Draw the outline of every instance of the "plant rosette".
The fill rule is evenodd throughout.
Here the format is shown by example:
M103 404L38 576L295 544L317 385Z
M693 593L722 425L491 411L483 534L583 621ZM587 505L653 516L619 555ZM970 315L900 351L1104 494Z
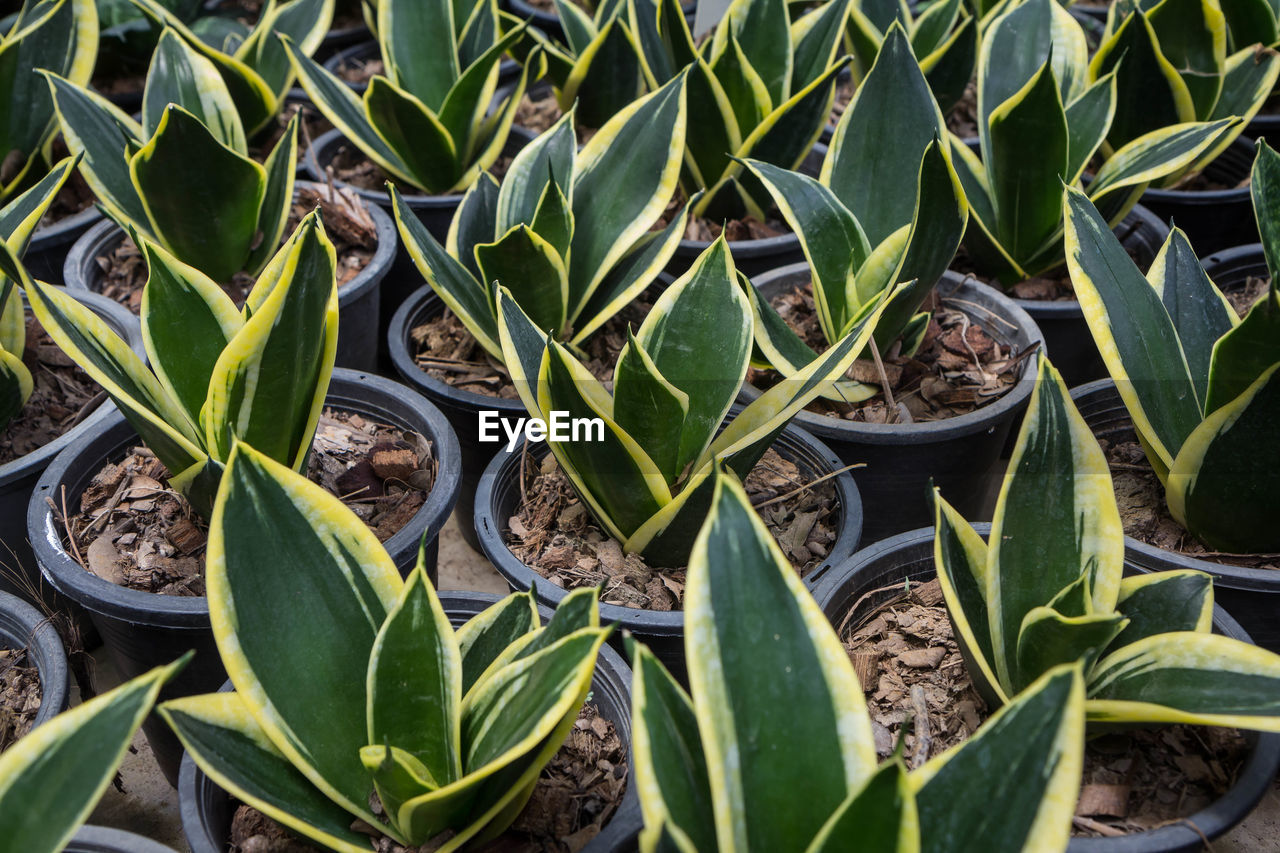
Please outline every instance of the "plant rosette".
M192 663L164 689L166 698L216 690L226 679L212 635L207 599L202 596L161 595L117 585L86 570L64 547L63 525L45 498L54 497L69 508L78 506L82 494L105 464L123 457L140 442L137 433L117 413L71 445L46 469L34 491L27 512L28 533L42 574L55 589L88 611L119 671L128 678L194 649L198 652ZM406 572L416 563L420 544L425 544L429 571L434 574L439 533L458 498L458 443L447 421L431 404L400 384L362 373L335 369L324 405L424 436L431 444L437 468L431 492L405 525L383 543L398 568ZM165 776L176 785L181 748L167 727L152 719L143 726Z
M934 529L926 528L905 532L863 549L842 565L832 569L813 592L817 602L833 626L854 625L906 587L926 583L936 577L934 558ZM1216 838L1244 819L1268 790L1280 766L1280 734L1245 735L1251 739L1249 755L1234 784L1220 799L1174 824L1114 838L1073 837L1067 853L1192 853L1204 849L1204 840ZM1220 604L1212 611L1215 632L1246 641L1250 637ZM985 538L990 526L986 524L974 524L975 530ZM1136 574L1141 568L1129 562L1125 571Z
M930 512L925 496L930 480L943 487L957 504L976 516L990 509L994 468L1012 428L1030 397L1040 356L1038 352L1026 357L1017 380L998 398L970 412L941 420L902 423L867 423L805 409L796 414L794 423L819 438L847 465L860 465L851 472L863 497L864 513L863 543L870 543L927 522ZM1043 338L1034 320L1009 297L988 286L947 271L934 290L941 306L961 312L1000 346L1021 354L1037 346ZM754 278L755 286L764 299L772 299L810 282L810 267L804 262ZM755 384L745 384L742 391L743 399L753 399L762 392Z
M553 608L571 592L522 562L512 551L509 542L509 520L520 513L524 489L520 480L527 466L540 466L551 450L546 442L528 446L528 460L523 459L525 447L499 451L492 459L479 482L474 504L474 523L480 549L515 591L533 590L540 605ZM801 480L812 483L826 476L833 485L837 510L833 524L836 537L828 552L805 576L810 579L821 577L828 567L840 563L856 550L862 527L863 504L856 484L837 456L818 439L794 425L787 425L772 447L783 459L797 466ZM664 610L646 609L610 603L600 603L601 622L615 623L646 644L672 672L683 678L684 668L684 614L681 608ZM619 633L610 641L621 650L624 644Z
M632 776L631 671L621 656L608 645L600 649L591 684L590 704L596 704L600 718L612 723L627 755L626 789L614 813L602 826L598 834L580 848L580 853L622 853L632 849L641 827L638 793ZM184 834L193 853L223 853L230 843L235 804L233 798L197 767L189 755L184 754L178 786L179 805ZM440 592L439 599L445 614L455 629L500 599L496 595L472 592ZM539 610L544 623L550 618L551 612L544 607Z
M338 256L339 282L338 286L339 326L336 366L355 370L375 370L378 363L378 325L383 284L393 267L399 244L394 222L380 207L362 198L354 199L360 206L358 211L346 212L352 202L349 194L333 196L331 188L319 183L296 181L294 191L295 209L307 199L317 199L320 206L338 209L326 226L339 246ZM101 293L118 273L113 272L113 257L127 240L124 230L112 220L104 220L86 231L72 247L65 260L63 279L68 290ZM137 265L136 289L120 288L116 298L123 299L136 314L146 279L146 267L142 254L135 252L132 258ZM288 239L293 229L287 228L281 242ZM248 285L239 290L242 297L248 290Z

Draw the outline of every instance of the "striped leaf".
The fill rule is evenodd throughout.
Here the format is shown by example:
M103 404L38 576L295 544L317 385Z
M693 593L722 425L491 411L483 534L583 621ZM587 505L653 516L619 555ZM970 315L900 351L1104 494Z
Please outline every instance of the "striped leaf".
M1188 570L1176 570L1127 577L1122 580L1116 607L1128 618L1128 625L1114 641L1114 648L1119 648L1147 637L1167 632L1190 631L1209 634L1212 623L1213 597L1211 576L1201 572Z
M32 393L34 385L31 373L19 356L5 349L0 349L0 430L20 414Z
M263 162L266 178L262 203L259 209L257 233L257 247L251 249L244 268L247 273L256 275L264 268L281 242L292 206L294 194L294 179L297 171L299 116L295 114L289 121L283 133L268 156Z
M1263 140L1259 140L1250 182L1252 203L1263 249L1269 271L1274 279L1280 267L1280 155Z
M1084 758L1085 689L1079 666L1061 666L1049 671L993 715L971 739L932 760L910 776L916 794L922 849L948 851L952 853L1065 849L1069 840ZM1000 819L991 819L987 796L999 796ZM974 779L984 779L981 793L975 788Z
M221 145L242 154L247 152L244 129L234 103L214 64L185 42L173 29L169 28L161 34L147 74L143 103L143 133L150 138L159 127L169 104L175 104L186 110L200 122Z
M535 599L532 590L524 594L510 594L472 618L457 630L455 634L461 657L463 695L467 692L503 651L536 628L539 622Z
M695 715L705 756L715 829L721 849L785 851L803 850L852 791L862 787L875 769L875 750L859 684L848 657L819 608L787 562L737 481L717 471L712 507L691 554L685 600L686 644L698 652L687 656ZM779 793L785 791L787 808L777 808ZM759 631L762 618L773 628Z
M149 712L160 690L190 659L189 653L177 662L153 670L57 716L30 731L0 757L0 830L11 849L32 853L57 853L68 843L107 788L126 753L136 731Z
M56 163L43 178L17 196L8 201L0 210L0 236L19 259L23 256L34 234L45 214L79 162L78 158L66 157Z
M781 104L794 89L792 81L795 60L789 22L784 5L770 0L733 0L724 14L723 22L714 32L712 51L718 54L730 32L741 47L742 53L763 84L773 104Z
M360 749L368 744L366 720L369 699L366 679L380 628L397 604L403 586L395 566L372 532L331 494L247 445L237 444L228 461L211 520L206 573L211 620L224 667L264 737L327 798L375 826L378 822L367 806L373 784L360 759Z
M283 100L296 79L287 51L279 37L284 35L299 45L303 53L310 55L317 50L331 27L336 5L335 0L269 0L260 14L258 22L236 51L235 56L255 71L275 96L278 102Z
M1197 0L1164 0L1150 8L1149 19L1163 55L1175 67L1186 86L1197 116L1206 117L1210 115L1219 97L1223 85L1222 70L1225 61L1226 35L1225 20L1218 6Z
M860 789L851 792L839 809L835 812L806 849L806 853L835 853L852 850L883 851L887 853L912 853L920 849L920 835L915 797L907 772L901 761L895 760L883 764Z
M1090 80L1096 80L1113 71L1116 73L1117 89L1116 115L1108 135L1108 144L1117 149L1149 132L1206 116L1198 116L1190 90L1174 65L1163 53L1149 16L1144 11L1132 11L1116 26L1111 28L1089 64Z
M431 110L438 111L461 72L457 55L456 32L452 3L448 0L379 0L377 9L379 44L386 68L387 77L396 87L414 94ZM424 50L423 45L429 43L436 46L430 50Z
M1109 222L1118 223L1148 183L1159 181L1166 184L1175 181L1237 135L1241 125L1238 119L1221 119L1211 122L1191 122L1166 126L1142 135L1121 147L1101 166L1088 189L1089 197L1107 212ZM1112 196L1122 189L1128 189L1127 198L1119 208Z
M1060 374L1043 358L1036 384L998 499L991 528L986 597L995 669L1008 695L1020 691L1053 665L1077 659L1044 649L1050 635L1079 632L1084 635L1075 647L1101 650L1119 629L1108 634L1106 618L1114 608L1120 585L1124 554L1123 533L1107 462L1092 432L1073 405ZM1057 623L1069 614L1035 613L1084 575L1088 601L1079 622ZM1028 620L1040 620L1042 628L1028 635ZM1029 669L1021 664L1025 658L1048 664Z
M373 129L409 168L415 184L434 194L447 192L456 181L461 170L460 153L457 144L434 110L410 91L396 86L383 77L374 76L363 96L364 113Z
M536 221L533 228L520 223L493 242L477 244L473 252L481 274L480 281L501 283L509 290L516 301L535 324L555 334L561 334L565 331L569 294L569 275L560 251L539 233Z
M250 295L251 314L224 348L212 370L206 404L201 414L206 443L215 459L226 460L236 438L298 470L306 461L335 362L338 315L335 250L320 225L318 212L311 212L301 223L261 277L272 285L267 293L262 279Z

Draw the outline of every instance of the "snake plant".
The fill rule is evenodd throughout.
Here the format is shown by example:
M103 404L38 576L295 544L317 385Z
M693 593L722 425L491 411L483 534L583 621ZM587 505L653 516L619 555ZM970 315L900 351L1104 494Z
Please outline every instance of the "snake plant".
M1280 54L1253 44L1237 45L1234 54L1226 54L1226 22L1220 3L1203 0L1122 0L1110 10L1102 41L1087 68L1090 83L1114 74L1116 83L1115 116L1105 137L1109 146L1116 149L1157 129L1181 123L1238 117L1244 120L1216 141L1215 145L1200 155L1187 171L1198 172L1231 143L1272 92L1280 75ZM1173 184L1181 175L1174 173L1164 183Z
M953 136L954 159L972 211L964 245L976 270L1008 286L1058 267L1063 263L1062 183L1075 187L1087 186L1087 193L1113 226L1121 221L1150 182L1182 174L1234 137L1242 126L1240 118L1228 114L1202 123L1190 116L1157 123L1136 137L1126 132L1118 142L1113 129L1140 107L1126 100L1119 76L1130 64L1100 73L1098 62L1088 63L1085 35L1078 21L1053 0L1024 0L1009 7L984 30L978 66L977 96L980 157Z
M952 260L965 230L968 209L945 137L944 121L900 23L891 24L876 60L838 124L818 180L750 159L743 163L768 191L799 240L810 267L814 302L822 334L830 345L845 335L885 293L901 283L907 283L886 306L875 328L875 340L883 351L901 337L905 354L915 352L930 320L919 308ZM757 343L767 365L787 377L795 376L820 356L786 324L764 297L751 289ZM878 389L845 378L826 389L823 396L851 402L867 399Z
M370 853L373 839L353 828L353 819L397 843L445 853L488 840L511 824L530 797L541 769L563 743L588 693L597 652L610 631L599 626L594 588L566 596L548 625L541 628L532 593L510 595L454 630L432 588L421 560L405 581L375 536L334 495L240 442L231 454L211 521L207 562L209 606L215 640L235 691L189 697L164 703L159 710L199 766L222 788L297 833L340 853Z
M905 0L857 0L850 6L845 38L853 58L854 79L860 82L873 65L889 27L897 21L904 29L935 98L944 112L949 112L961 98L973 75L978 52L979 24L964 0L942 0L918 6L915 12Z
M48 69L80 84L88 84L95 63L98 39L98 14L93 0L24 0L11 28L0 39L0 149L0 203L6 202L39 178L46 165L52 163L51 148L56 129L54 109L44 84L35 69Z
M645 823L640 851L803 853L1002 853L1063 851L1068 843L1084 753L1084 689L1078 666L1057 666L1000 710L968 740L908 773L899 756L877 767L872 725L851 660L807 588L799 581L731 473L717 473L710 511L690 558L686 589L685 640L691 695L679 686L650 651L637 644L633 656L633 723L636 779Z
M22 360L26 341L25 311L14 278L4 275L0 284L0 431L21 412L33 390L33 377ZM42 180L0 209L0 251L6 267L17 269L35 230L57 194L66 182L75 166L73 158L66 158L58 163Z
M941 497L936 497L935 559L948 610L972 679L989 701L1002 704L1056 666L1077 661L1084 667L1087 719L1094 723L1190 723L1280 732L1280 655L1211 632L1213 586L1208 574L1183 570L1123 576L1125 541L1107 462L1095 437L1072 403L1060 375L1044 360L1000 493L987 543ZM1154 288L1140 279L1132 284L1160 301ZM1095 220L1090 229L1111 239L1105 225Z
M481 0L473 5L445 0L379 0L377 7L377 35L386 74L373 76L363 96L358 98L343 81L310 59L297 44L285 42L304 89L327 119L392 179L434 194L465 191L496 162L506 144L515 112L529 80L540 76L540 51L532 52L518 80L491 112L501 60L525 36L523 23L503 34L496 0Z
M576 146L573 109L514 158L501 187L487 172L468 190L456 212L443 248L392 188L393 210L405 246L424 277L485 349L501 362L494 282L500 281L537 327L576 346L652 283L673 255L686 227L687 205L660 231L650 230L668 204L677 184L686 123L684 75L631 105L605 124L579 153Z
M746 175L735 158L750 157L786 168L798 167L816 142L831 110L838 74L849 60L837 58L850 0L828 0L792 23L786 4L777 0L733 0L709 39L696 44L678 0L629 0L602 4L595 20L571 9L564 18L569 50L547 49L548 71L563 109L579 100L579 120L604 119L633 99L636 67L644 87L654 90L684 74L688 75L689 130L685 138L683 186L688 197L705 190L692 213L711 218L751 216L764 220L769 195Z
M712 243L683 276L667 288L618 356L611 394L568 349L535 325L506 288L499 288L497 314L505 364L524 405L533 416L548 420L552 411L601 420L604 426L601 440L550 441L550 448L581 499L603 530L620 541L627 552L640 553L658 565L683 565L709 505L715 465L726 465L745 477L794 415L851 365L865 346L890 294L886 293L845 336L811 364L749 404L717 434L744 379L752 350L752 315L747 294L750 284L737 273L726 242L721 238Z
M1066 197L1068 261L1071 277L1096 344L1129 412L1150 463L1164 485L1169 513L1198 540L1219 551L1249 553L1280 552L1280 536L1273 512L1280 494L1280 457L1274 435L1280 412L1280 265L1280 155L1260 141L1252 176L1254 207L1272 280L1268 290L1241 321L1206 275L1184 233L1174 228L1145 278L1086 200L1073 192Z
M131 743L134 734L152 708L161 688L186 665L191 653L176 662L152 670L51 719L31 731L0 756L0 831L7 849L27 853L59 853L86 820L112 780Z
M170 481L207 519L223 466L238 438L299 471L305 465L336 357L338 311L335 250L325 234L317 211L305 217L257 280L240 311L218 284L141 235L134 235L150 272L141 305L141 324L149 368L108 325L60 288L31 281L24 271L4 263L2 272L23 283L34 314L57 345L104 389L171 474Z
M160 244L177 259L219 282L228 283L237 272L258 273L277 250L291 207L297 156L297 121L295 117L262 165L248 157L249 125L243 121L232 89L217 64L170 26L162 33L148 72L140 124L101 96L60 76L46 74L68 149L82 158L79 168L105 212L128 230L135 231Z

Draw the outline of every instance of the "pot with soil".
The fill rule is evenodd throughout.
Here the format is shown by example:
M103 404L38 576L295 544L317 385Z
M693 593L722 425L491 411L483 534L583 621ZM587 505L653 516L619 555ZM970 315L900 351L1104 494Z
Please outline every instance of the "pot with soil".
M765 222L760 222L753 217L731 220L725 223L691 215L686 232L686 239L681 240L673 257L666 271L675 276L683 274L722 232L729 243L735 265L738 271L750 278L780 267L805 261L805 257L798 238L776 212ZM819 175L827 150L826 144L817 143L795 170L815 178ZM678 209L673 205L668 210Z
M1169 515L1163 489L1137 441L1131 418L1113 383L1109 378L1072 390L1073 401L1107 453L1126 536L1126 561L1144 571L1195 569L1213 576L1215 600L1236 618L1259 646L1280 652L1280 623L1275 616L1280 610L1280 554L1236 555L1219 553L1200 544Z
M1001 451L1018 417L1026 406L1035 380L1041 334L1035 322L1010 298L988 286L947 271L922 310L933 310L933 323L914 359L885 355L884 368L894 399L879 395L854 406L820 398L800 412L792 422L820 438L847 465L859 465L852 472L864 502L863 542L870 542L929 523L931 511L926 497L930 481L942 488L951 503L967 518L988 518L993 507ZM753 279L754 284L801 337L816 327L807 262L784 267ZM759 371L743 389L743 398L754 399L777 375ZM854 364L861 380L878 384L882 381L876 365L864 359Z
M1249 182L1255 153L1253 143L1243 138L1237 138L1197 176L1175 188L1170 189L1148 188L1141 197L1141 203L1163 221L1172 222L1185 232L1196 251L1202 255L1228 248L1257 241L1259 235L1251 201Z
M652 567L638 555L624 555L619 542L605 534L594 522L544 442L498 453L486 468L475 497L474 524L483 552L516 592L534 588L539 604L553 609L571 588L604 584L600 607L601 623L616 623L650 648L676 678L685 681L683 610L684 567ZM788 424L745 481L745 488L801 579L815 578L854 552L861 534L863 505L856 484L834 453L806 431ZM622 648L622 633L617 631L609 641Z
M136 431L116 412L65 450L40 478L27 511L28 529L42 573L53 587L88 611L124 680L196 649L195 660L162 690L162 699L213 691L226 679L213 639L203 587L205 524L165 483L167 472L140 444ZM403 386L375 376L335 369L311 453L308 475L347 503L377 534L402 573L415 565L420 542L425 543L428 574L435 581L439 532L457 500L459 460L457 441L445 418L429 403ZM181 748L170 730L153 717L142 726L167 778L175 785ZM44 498L56 497L58 512Z
M29 539L25 518L37 482L58 453L95 432L116 410L96 383L72 363L50 339L27 309L27 346L23 356L35 380L33 394L20 414L10 422L0 440L0 564L0 590L34 601L39 597L50 610L78 609L43 583ZM137 318L111 300L93 293L79 292L75 297L111 327L141 358L146 355Z
M69 701L69 666L61 639L51 621L40 611L15 596L0 592L0 752L38 725L52 718L67 708Z
M76 834L64 849L63 853L174 853L173 849L151 839L118 829L95 826L84 826Z
M323 68L343 80L357 95L362 95L367 90L370 79L376 75L385 75L385 68L379 43L369 37L367 28L364 32L365 38L354 40L333 53L323 61ZM508 57L503 57L499 65L499 84L517 75L521 67L513 60Z
M903 720L912 714L927 722L928 741L906 734L906 759L911 767L971 735L985 716L982 701L969 682L936 579L932 527L904 533L865 549L828 573L813 593L845 644L865 689L879 753L891 751ZM1069 853L1192 853L1242 820L1265 794L1280 767L1280 735L1197 727L1171 726L1154 730L1128 729L1091 740L1086 753L1085 778ZM1220 605L1214 612L1214 632L1247 641L1249 636ZM1169 784L1177 785L1173 803L1164 803ZM974 527L985 538L990 525L980 524ZM1124 809L1127 816L1105 811Z
M620 654L606 644L599 652L588 704L596 713L580 715L575 733L543 772L530 804L503 837L513 843L555 839L557 833L547 831L552 819L569 822L568 834L578 833L591 840L571 848L588 853L632 850L642 825L638 793L630 777L631 753L631 671ZM271 837L279 838L280 828L257 812L235 802L232 797L199 769L189 755L183 757L178 788L183 829L192 853L223 853L231 843L241 844L265 828ZM455 628L497 601L497 596L471 592L441 592L440 602ZM582 780L568 773L575 761L593 767L600 757L627 770L622 788L606 779L597 779L584 789ZM592 716L607 723L603 726L580 725ZM544 621L550 617L550 611L541 608ZM586 739L586 756L578 740ZM592 826L599 826L599 833L592 836ZM289 850L311 850L300 846Z
M377 363L377 333L383 283L397 255L398 235L394 222L380 207L324 185L299 180L295 185L295 203L283 236L286 241L299 220L317 204L323 209L326 231L338 252L338 295L340 315L336 365L354 370L375 370ZM106 219L85 233L73 246L65 261L64 276L68 290L102 293L138 314L147 275L145 259L117 223ZM253 278L239 273L233 281L222 285L238 306L243 303L253 285Z

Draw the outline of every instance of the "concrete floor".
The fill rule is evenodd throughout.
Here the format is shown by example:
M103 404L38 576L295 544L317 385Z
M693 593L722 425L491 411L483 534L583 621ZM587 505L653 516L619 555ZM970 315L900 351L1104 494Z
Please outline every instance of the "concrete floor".
M133 750L125 759L120 772L124 792L110 788L91 817L90 823L125 829L154 839L182 853L190 853L181 829L177 795L156 768L145 739L140 732L134 739ZM441 534L439 561L440 588L478 590L500 594L508 591L506 584L484 557L471 549L462 538L454 518L450 520ZM1280 782L1279 778L1257 809L1238 827L1225 837L1213 842L1212 853L1280 853ZM107 689L118 681L108 662L103 662L98 671L100 685Z

